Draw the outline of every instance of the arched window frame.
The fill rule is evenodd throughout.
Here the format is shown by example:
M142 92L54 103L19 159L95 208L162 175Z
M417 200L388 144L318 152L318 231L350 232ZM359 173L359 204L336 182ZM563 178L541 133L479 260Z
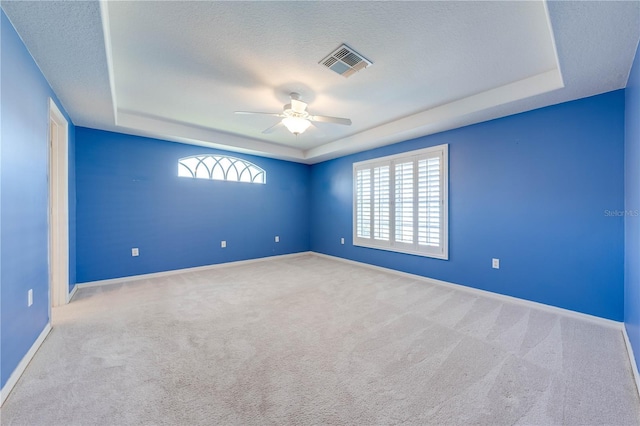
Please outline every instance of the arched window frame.
M266 171L260 167L249 161L230 156L202 154L180 158L178 161L178 177L209 179L260 184L266 184Z

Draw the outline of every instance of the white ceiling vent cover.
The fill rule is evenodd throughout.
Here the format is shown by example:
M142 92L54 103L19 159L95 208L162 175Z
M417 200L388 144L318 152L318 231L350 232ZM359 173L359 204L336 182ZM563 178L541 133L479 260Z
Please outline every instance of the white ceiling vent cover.
M321 64L341 75L347 77L373 64L371 62L345 44L343 44L330 54L318 63Z

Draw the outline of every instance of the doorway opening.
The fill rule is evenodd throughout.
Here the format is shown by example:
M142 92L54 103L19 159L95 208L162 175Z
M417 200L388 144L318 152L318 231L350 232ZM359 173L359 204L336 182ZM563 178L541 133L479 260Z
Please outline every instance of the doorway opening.
M69 232L68 219L69 215L68 208L68 122L52 99L49 99L49 274L50 308L68 303L69 291Z

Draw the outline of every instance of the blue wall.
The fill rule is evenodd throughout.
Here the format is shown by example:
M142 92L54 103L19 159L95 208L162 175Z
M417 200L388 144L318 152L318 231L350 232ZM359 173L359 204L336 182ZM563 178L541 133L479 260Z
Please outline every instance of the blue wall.
M1 38L1 93L0 202L1 231L0 274L0 347L0 386L4 386L13 371L35 341L49 320L48 253L48 141L49 97L53 98L60 108L61 105L3 11L0 16ZM75 223L74 202L70 201L70 273L71 285L75 284ZM69 121L70 173L70 199L75 198L74 165L74 128L67 115ZM27 308L27 289L33 289L34 304Z
M624 117L624 90L549 107L397 144L314 165L311 172L311 250L556 306L620 321L623 317L623 255L624 217L606 216L605 211L624 211L623 183ZM449 145L450 175L450 252L448 261L352 246L352 163L363 160L445 143ZM500 270L491 269L492 257L500 258ZM345 237L346 245L340 245L340 237Z
M624 320L628 335L633 348L636 361L636 365L640 366L640 217L634 214L640 210L640 50L638 48L625 92L625 209L628 213L625 217L625 311Z
M77 181L77 282L85 282L305 251L309 251L309 166L300 164L109 132L77 127L76 131ZM179 158L204 153L221 153L248 160L267 171L267 185L185 178L177 177L177 163ZM140 257L131 257L132 247L139 247ZM227 249L220 248L221 240L227 240ZM276 235L280 237L280 243L273 242Z

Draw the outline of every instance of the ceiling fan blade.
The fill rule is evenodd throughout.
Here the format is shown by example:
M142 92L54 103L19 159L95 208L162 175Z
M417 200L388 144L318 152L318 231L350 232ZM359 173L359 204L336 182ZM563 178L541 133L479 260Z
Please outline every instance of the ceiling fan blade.
M282 122L283 121L278 121L277 123L261 132L264 134L269 134L276 130L279 127L283 125Z
M351 125L352 123L351 119L344 118L325 116L319 116L315 115L308 118L312 121L338 124L345 125Z
M304 102L294 98L291 98L291 108L294 112L299 113L303 113L306 109L307 105L308 104Z
M235 111L234 113L238 114L242 114L261 115L266 115L278 117L284 117L284 115L277 113L258 112L242 111Z
M319 136L326 136L326 134L317 126L311 122L311 127L317 132Z

